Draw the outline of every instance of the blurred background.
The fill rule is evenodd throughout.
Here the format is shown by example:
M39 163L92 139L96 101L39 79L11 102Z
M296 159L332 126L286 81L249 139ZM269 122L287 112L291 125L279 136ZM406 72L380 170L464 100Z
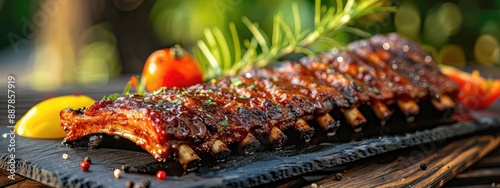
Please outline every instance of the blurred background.
M305 28L313 26L314 0L257 0L253 1L233 0L176 1L172 0L159 1L143 0L90 0L86 1L58 0L44 0L40 1L22 0L11 1L0 0L0 78L5 78L10 74L16 75L17 84L37 90L52 90L71 85L87 85L98 86L105 85L114 77L126 75L139 75L148 56L156 50L180 44L189 51L198 40L202 39L204 28L218 27L227 32L229 22L234 21L242 39L248 39L251 34L241 21L241 17L246 16L252 21L260 23L263 30L267 33L271 33L273 16L277 11L282 11L286 20L292 20L291 2L297 2ZM500 0L443 0L439 1L431 0L418 1L408 0L383 0L384 3L399 7L398 12L388 15L373 15L354 23L361 29L373 34L377 33L398 32L422 44L440 63L452 65L460 68L477 67L488 69L500 66ZM333 37L342 44L357 39L356 36L340 33ZM335 5L335 0L323 0L323 5ZM6 83L7 79L0 79L0 83Z

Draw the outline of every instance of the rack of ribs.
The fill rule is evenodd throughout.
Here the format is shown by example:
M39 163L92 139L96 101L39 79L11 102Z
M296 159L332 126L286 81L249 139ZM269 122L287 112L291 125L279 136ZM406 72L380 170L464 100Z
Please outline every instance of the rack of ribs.
M90 135L99 134L115 135L128 139L149 153L158 161L176 160L187 170L196 168L203 154L210 154L218 161L223 161L232 153L251 155L264 146L276 150L281 149L290 140L297 140L304 143L309 142L315 133L335 138L338 129L343 126L349 126L352 132L363 131L363 126L370 122L383 126L392 118L395 110L401 111L409 125L421 111L420 103L427 101L438 111L453 111L456 107L455 98L459 87L440 72L435 61L415 43L404 39L396 34L375 35L370 39L353 42L349 46L349 51L332 51L313 57L306 57L298 61L286 61L275 67L262 69L253 69L233 77L227 77L186 88L167 88L143 95L134 94L120 97L115 100L100 100L87 109L74 109L68 108L61 111L61 125L67 133L64 143L71 143ZM360 106L368 106L376 118L368 118L359 110ZM344 117L338 118L331 113L336 111ZM293 137L287 132L294 132Z

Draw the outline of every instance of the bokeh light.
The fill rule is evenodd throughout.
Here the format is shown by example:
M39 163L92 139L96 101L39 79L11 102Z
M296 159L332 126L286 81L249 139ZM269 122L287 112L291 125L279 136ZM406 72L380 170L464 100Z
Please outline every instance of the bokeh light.
M476 41L474 49L474 53L476 60L480 63L484 65L491 65L499 61L500 49L499 43L497 39L491 35L489 34L482 34Z
M461 46L453 44L445 44L441 49L438 57L436 62L461 68L465 67L466 63L466 56L464 51Z
M395 14L394 22L396 30L400 33L405 35L411 38L418 38L419 32L420 34L421 20L420 18L421 16L417 6L412 2L403 2L400 6L398 10Z

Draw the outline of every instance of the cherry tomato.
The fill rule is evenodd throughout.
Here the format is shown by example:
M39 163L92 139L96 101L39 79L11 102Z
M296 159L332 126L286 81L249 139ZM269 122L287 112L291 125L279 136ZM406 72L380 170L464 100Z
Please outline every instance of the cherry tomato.
M151 54L147 60L143 70L142 77L146 82L146 87L150 92L158 89L162 87L187 87L202 82L202 75L201 71L193 57L188 54L178 45L173 47L156 51Z
M484 109L488 107L496 101L500 96L500 80L496 79L486 79L480 76L479 71L475 70L471 73L467 73L455 68L446 66L442 66L441 69L442 72L460 85L460 90L457 97L460 103L461 103L466 107L470 109L476 110L480 110Z

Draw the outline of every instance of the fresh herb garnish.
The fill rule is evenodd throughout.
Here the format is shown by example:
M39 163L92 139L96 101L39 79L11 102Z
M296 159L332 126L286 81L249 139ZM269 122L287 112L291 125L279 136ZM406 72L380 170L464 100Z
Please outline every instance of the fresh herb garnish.
M256 86L253 82L252 84L248 86L248 88L253 90L254 88L255 90Z
M276 111L280 113L282 113L282 109L281 105L277 105L276 107Z
M159 100L156 102L160 105L162 105L164 101L163 100Z
M223 126L228 126L228 120L226 119L219 122L219 124Z
M314 23L314 28L303 29L302 17L297 3L292 3L292 11L293 23L287 23L283 17L283 13L279 12L274 16L272 30L272 34L265 34L257 23L252 23L247 17L243 17L242 21L247 27L254 37L243 40L239 38L235 23L229 23L229 33L225 35L220 28L206 29L204 40L199 40L196 47L193 49L195 57L201 68L204 74L204 80L210 80L218 78L222 76L234 76L241 70L250 67L260 68L266 66L271 62L294 53L298 53L309 55L318 53L311 45L321 42L329 47L342 47L340 42L331 37L343 32L351 33L363 37L369 37L370 33L351 26L353 22L368 15L387 12L393 12L397 9L394 7L387 7L378 0L362 0L364 1L350 0L345 1L339 0L336 1L336 6L327 7L321 4L321 0L316 0L314 8L314 19L309 21ZM244 48L242 48L241 40L243 43Z
M231 79L231 85L235 86L235 87L239 86L243 84L243 81L240 79L236 77L232 78Z
M216 103L217 102L213 101L213 98L208 98L210 99L207 99L203 101L203 105L207 106L216 105Z
M393 83L391 82L389 82L387 83L388 87L393 87Z
M121 96L117 93L115 93L108 96L102 96L104 97L100 100L109 101L113 101L117 99L117 98Z

